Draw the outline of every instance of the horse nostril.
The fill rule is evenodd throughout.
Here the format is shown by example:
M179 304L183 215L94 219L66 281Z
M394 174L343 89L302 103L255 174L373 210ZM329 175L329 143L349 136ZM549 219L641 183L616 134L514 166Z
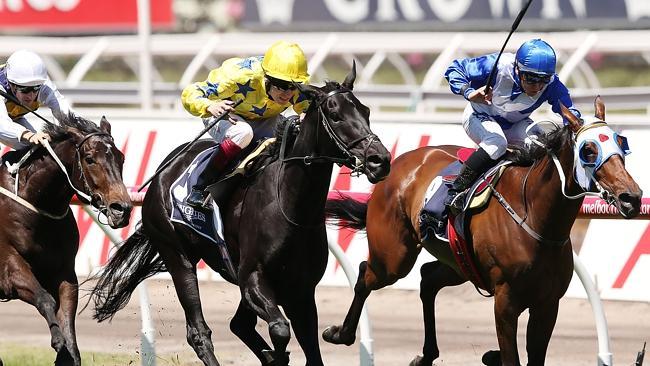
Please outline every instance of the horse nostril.
M633 207L640 206L641 201L641 197L639 194L626 192L625 193L621 193L618 197L619 201L623 204L627 204Z
M122 216L130 212L131 208L131 205L127 203L123 202L114 202L109 205L109 209L114 213L119 215Z

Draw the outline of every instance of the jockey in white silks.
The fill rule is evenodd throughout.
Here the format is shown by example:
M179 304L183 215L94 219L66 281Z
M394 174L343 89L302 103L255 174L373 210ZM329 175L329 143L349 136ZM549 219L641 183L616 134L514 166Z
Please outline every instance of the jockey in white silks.
M41 59L36 53L25 50L20 50L13 53L7 60L6 64L0 66L0 90L14 97L24 106L32 110L36 110L42 106L47 106L58 121L65 119L73 112L67 102L47 75L47 71ZM44 140L51 139L47 134L36 130L23 115L30 112L10 99L0 96L0 143L10 146L16 150L27 146L40 144Z
M542 39L533 39L522 44L516 54L504 53L500 58L488 92L486 92L487 79L497 59L497 53L471 58L457 59L450 65L445 74L452 92L464 96L469 102L463 114L463 127L469 136L479 147L466 161L450 189L445 203L453 214L457 214L462 208L464 193L480 175L496 164L497 160L505 154L508 144L523 145L526 138L526 128L534 122L528 117L545 102L551 104L553 112L560 114L562 104L571 110L578 118L582 115L574 107L567 88L559 79L556 73L556 55L552 47Z

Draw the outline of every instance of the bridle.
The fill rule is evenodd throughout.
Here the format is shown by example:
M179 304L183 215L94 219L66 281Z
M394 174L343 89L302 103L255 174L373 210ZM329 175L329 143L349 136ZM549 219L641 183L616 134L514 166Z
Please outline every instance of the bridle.
M92 137L108 137L113 143L113 137L109 133L103 132L93 132L85 136L79 143L75 144L75 155L80 178L81 181L87 194L84 195L86 200L101 213L107 216L108 207L105 204L103 197L100 193L94 193L89 184L83 169L81 159L81 147ZM80 190L78 189L70 182L71 187L79 194Z
M286 137L283 141L281 146L280 155L282 162L286 162L298 160L302 161L305 165L309 165L313 163L334 163L344 165L351 169L351 176L357 176L362 175L367 163L367 158L368 151L373 142L378 139L377 135L371 132L350 142L347 143L340 138L333 127L331 121L326 114L323 108L323 104L331 97L337 94L348 93L352 93L352 91L346 88L339 88L331 91L321 98L315 101L319 114L319 123L317 129L322 125L325 130L337 147L340 152L346 157L343 158L337 157L313 155L298 157L286 158ZM362 160L349 151L364 140L369 140L365 147ZM289 124L285 128L285 137L288 130ZM317 138L316 145L318 145L318 129L316 133Z
M282 164L293 161L299 161L308 166L314 163L331 163L342 164L351 169L350 175L355 176L362 175L367 163L367 156L369 148L375 140L379 140L377 136L371 132L359 138L347 143L340 138L332 126L332 123L323 109L323 103L336 94L347 93L352 93L352 91L346 88L340 88L331 91L321 98L315 101L320 123L317 124L316 139L316 147L318 144L318 128L322 125L325 130L340 152L345 156L344 158L319 155L313 155L297 157L286 157L287 142L291 123L287 123L284 130L284 137L280 149L280 159ZM286 221L295 226L311 228L320 226L322 224L306 225L298 223L288 217L283 208L280 198L280 176L282 169L278 169L276 193L277 202L281 212ZM355 156L350 150L365 140L370 140L365 147L362 160Z

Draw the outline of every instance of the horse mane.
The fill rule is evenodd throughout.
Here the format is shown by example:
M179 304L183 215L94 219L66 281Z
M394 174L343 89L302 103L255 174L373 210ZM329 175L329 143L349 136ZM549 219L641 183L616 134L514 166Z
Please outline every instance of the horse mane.
M44 124L42 130L50 136L52 146L68 139L71 135L69 128L77 129L81 134L87 134L95 132L101 132L100 128L93 122L75 114L69 113L56 124L49 122ZM21 149L9 151L2 156L2 164L6 161L10 163L14 163L21 159L30 149L27 147ZM38 149L25 161L24 165L29 166L41 157L50 154L44 149Z
M280 150L283 141L287 138L287 146L292 147L296 137L299 132L299 123L296 117L290 117L288 118L280 119L275 127L274 136L276 140L271 144L259 155L249 163L246 169L249 171L253 172L271 163L279 158ZM324 86L320 88L323 92L327 93L333 90L340 89L342 86L337 81L326 80ZM293 126L289 128L290 136L284 136L286 124L291 122ZM312 100L306 113L310 113L316 107L316 103Z
M100 128L92 121L88 120L71 112L66 116L57 122L60 124L48 123L43 126L43 132L47 133L51 138L53 142L58 142L66 139L70 137L69 127L77 130L84 135L96 132L101 132Z
M532 144L527 148L521 147L515 147L509 152L506 158L511 161L516 165L521 166L529 166L537 162L553 153L558 154L562 147L568 144L569 146L573 147L574 143L571 132L568 126L558 128L546 134L538 136L538 140L542 145Z

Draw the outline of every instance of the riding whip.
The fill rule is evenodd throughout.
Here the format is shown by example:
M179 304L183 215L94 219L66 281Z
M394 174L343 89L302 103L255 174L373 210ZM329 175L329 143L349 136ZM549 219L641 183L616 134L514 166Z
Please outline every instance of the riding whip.
M12 102L23 108L29 112L30 113L32 113L38 117L42 120L49 124L53 124L50 121L43 117L35 111L24 105L14 96L0 89L0 96L2 96L8 99Z
M188 143L172 157L162 164L151 177L146 180L137 190L139 192L144 188L158 175L166 168L179 156L187 150L200 138L207 132L215 126L219 121L223 119L227 116L229 112L227 111L217 117L196 136L193 140ZM243 102L243 99L236 102L231 106L233 109Z
M490 85L497 67L500 57L504 51L505 48L511 36L518 27L520 23L528 8L532 2L532 0L529 0L519 13L516 18L511 27L511 29L498 55L491 71L488 77L486 85L486 94L488 94L490 89Z

